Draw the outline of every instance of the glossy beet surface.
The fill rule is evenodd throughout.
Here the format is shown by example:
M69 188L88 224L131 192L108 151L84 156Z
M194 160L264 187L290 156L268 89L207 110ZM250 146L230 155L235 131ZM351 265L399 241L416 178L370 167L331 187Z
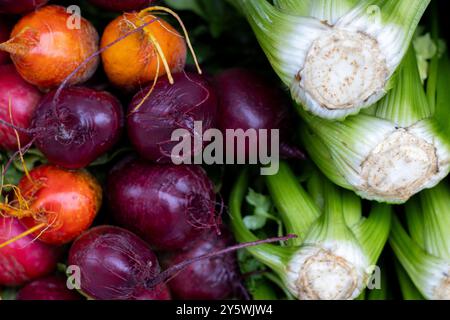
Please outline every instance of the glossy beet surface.
M272 129L280 129L280 149L286 148L286 156L300 158L304 155L298 150L294 150L284 145L286 139L291 134L288 131L291 126L289 116L289 102L286 97L280 89L257 74L249 70L236 68L224 71L215 78L215 82L219 98L219 110L218 125L223 133L227 129L244 129L242 130L254 129L258 130L263 129L271 130ZM247 158L250 152L249 145L247 141L245 150ZM267 136L270 137L270 131Z
M57 87L79 66L90 56L98 50L98 33L89 21L81 17L79 25L73 24L73 17L67 12L65 7L50 5L41 8L23 17L14 27L9 41L0 45L1 49L11 53L11 58L20 74L24 79L42 89L51 89ZM82 65L76 74L68 80L68 84L73 85L84 82L92 76L98 65L101 58L97 57Z
M98 157L110 149L119 139L123 125L123 112L120 102L109 93L82 87L73 87L62 90L59 98L55 100L55 91L48 93L42 100L37 108L33 120L33 127L39 130L36 136L35 146L54 164L71 169L81 168L86 166Z
M149 299L164 300L171 298L167 288L163 283L154 288L147 288L145 284L160 273L160 267L156 256L145 242L132 233L121 228L110 226L99 226L91 229L78 238L71 247L68 260L69 264L79 266L81 274L81 290L89 296L95 299L106 300L132 300L136 299L143 300Z
M164 53L168 68L172 74L183 71L185 65L187 54L187 48L185 38L174 28L160 16L156 17L144 12L139 13L135 12L131 12L122 14L108 24L103 33L100 44L102 49L106 48L101 55L104 69L111 83L126 92L133 93L152 82L157 76L162 77L166 74L166 70L158 54L156 54L156 43L158 43L161 52ZM149 24L144 29L136 31L136 26L141 26L145 23ZM108 48L108 46L120 38L123 39Z
M160 165L148 163L142 160L132 160L128 159L121 162L110 172L107 184L107 194L109 201L109 205L117 222L122 226L135 232L155 248L168 250L179 249L189 244L214 226L215 197L212 184L202 168L194 165L179 166L171 165Z
M106 10L115 11L131 11L141 9L149 6L155 2L155 0L89 0L90 3Z
M13 124L20 128L27 129L29 128L33 114L39 102L41 95L37 88L34 87L21 78L12 64L0 66L0 119ZM12 128L0 123L0 148L10 150L18 150L18 143L15 132ZM22 132L18 132L21 146L24 146L30 142L30 136ZM10 113L11 106L11 115Z
M17 300L81 300L82 296L78 294L76 290L69 290L66 283L66 278L59 276L51 276L36 280L28 284L19 290L17 297Z
M134 97L128 109L131 114L127 120L128 134L132 143L141 156L154 161L165 162L171 161L172 148L180 142L171 140L172 133L177 129L185 129L194 137L194 121L201 121L203 130L204 131L214 126L217 109L217 100L214 90L205 78L193 73L179 73L174 76L175 83L171 85L165 77L159 79L155 88L151 95L136 112L132 112L139 105L150 88L144 89ZM201 152L201 148L194 149L193 142L190 153L194 154ZM197 131L197 136L202 133ZM189 157L190 154L184 156Z
M44 5L49 1L47 0L1 0L0 3L0 13L13 14L20 14L29 12L35 9Z
M10 25L9 24L5 19L4 17L0 16L0 43L2 43L8 40L10 35L11 29ZM9 54L6 52L0 50L0 65L8 63L10 59L9 58Z
M29 228L31 228L42 223L46 225L45 229L37 231L35 234L40 240L51 244L60 245L68 243L72 241L84 231L90 227L101 205L102 191L100 186L92 175L84 171L72 171L66 170L50 165L42 165L30 171L31 182L25 175L21 180L18 186L21 192L22 196L28 207L28 210L19 210L18 214L27 215L20 220Z
M176 274L168 283L170 289L175 298L186 300L220 300L230 298L239 283L235 253L229 253L206 260L195 262ZM178 251L170 255L165 259L163 264L166 269L187 260L220 250L230 246L233 242L231 235L226 232L219 236L215 233L209 233L189 246L187 249Z
M55 247L46 244L38 240L33 236L29 235L8 245L0 249L0 285L12 286L21 285L29 281L45 276L53 271L56 267L59 256L59 250ZM0 244L19 235L27 230L17 219L11 218L0 217Z

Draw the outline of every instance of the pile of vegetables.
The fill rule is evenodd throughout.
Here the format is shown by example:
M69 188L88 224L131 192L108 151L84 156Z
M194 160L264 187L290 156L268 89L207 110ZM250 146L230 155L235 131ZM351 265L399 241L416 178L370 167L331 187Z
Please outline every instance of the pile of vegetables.
M73 5L69 0L0 0L0 299L10 300L252 300L327 300L450 299L450 146L450 61L439 12L440 0L126 0L122 1L82 0ZM245 132L256 131L231 149L225 147L229 132ZM180 130L193 142L183 154L174 154L179 142L172 137ZM272 152L270 160L259 158L262 143ZM205 153L227 161L199 160ZM278 169L272 175L263 170L272 165ZM205 131L214 132L213 136L203 137Z

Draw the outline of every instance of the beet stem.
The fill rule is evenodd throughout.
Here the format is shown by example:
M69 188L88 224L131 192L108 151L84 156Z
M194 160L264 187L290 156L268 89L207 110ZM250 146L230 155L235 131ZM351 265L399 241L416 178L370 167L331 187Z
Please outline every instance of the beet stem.
M46 225L44 222L33 227L18 235L7 241L0 244L0 249L9 245L39 230L44 228Z
M205 259L209 259L218 256L230 253L244 248L251 247L263 244L271 243L281 241L286 241L290 239L297 238L297 235L289 234L289 235L282 237L269 238L267 239L250 242L241 243L227 248L206 254L201 256L186 260L163 271L153 278L149 280L146 284L148 288L153 288L159 284L168 280L175 274L181 271L188 266L194 263Z

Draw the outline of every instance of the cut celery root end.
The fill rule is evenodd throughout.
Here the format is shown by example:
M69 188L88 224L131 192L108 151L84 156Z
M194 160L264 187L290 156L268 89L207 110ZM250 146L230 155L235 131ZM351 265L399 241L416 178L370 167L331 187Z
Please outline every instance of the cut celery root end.
M308 99L320 108L331 111L336 110L346 110L368 105L381 97L384 93L384 89L389 77L389 71L384 56L379 48L378 42L371 37L361 32L353 32L334 28L314 41L306 57L303 69L299 72L292 85L300 88Z
M413 195L423 189L435 176L439 169L438 160L435 147L421 138L414 135L403 129L398 129L374 149L362 164L362 177L365 183L363 191L369 195L390 198L395 198L401 201L405 201Z

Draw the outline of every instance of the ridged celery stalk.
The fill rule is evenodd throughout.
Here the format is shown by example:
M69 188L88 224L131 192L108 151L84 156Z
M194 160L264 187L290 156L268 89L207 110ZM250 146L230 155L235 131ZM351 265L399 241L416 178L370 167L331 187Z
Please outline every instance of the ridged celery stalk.
M390 244L396 256L417 288L425 298L450 300L450 187L443 182L433 189L425 190L406 204L406 223L409 234L403 227L398 218L394 216L390 240Z
M266 245L247 249L257 259L274 270L284 282L289 291L298 299L356 299L363 291L367 284L368 280L389 235L391 216L391 209L388 205L374 204L367 218L362 216L361 200L354 194L336 187L318 173L312 175L313 183L308 183L307 192L297 180L285 162L281 163L279 174L266 177L268 188L272 199L286 227L286 232L298 234L300 242L287 246ZM248 189L248 174L245 170L240 176L231 193L230 201L231 223L237 240L243 242L257 239L255 235L245 227L241 211L242 203Z
M275 6L264 0L228 0L244 14L251 25L260 44L278 75L290 89L293 99L311 113L322 118L333 119L342 119L372 105L384 96L390 87L390 80L405 55L419 21L431 0L362 0L358 1L346 0L309 0L305 1L275 0Z
M433 106L428 100L419 75L415 53L412 47L408 52L397 75L397 83L387 96L370 108L341 122L330 122L310 115L300 109L306 124L301 129L301 135L309 154L326 176L338 185L354 191L363 198L391 203L404 203L413 195L424 189L433 187L450 172L450 146L446 131L449 131L445 122L449 117L448 110L450 100L443 101L442 96ZM448 88L442 88L448 95Z

